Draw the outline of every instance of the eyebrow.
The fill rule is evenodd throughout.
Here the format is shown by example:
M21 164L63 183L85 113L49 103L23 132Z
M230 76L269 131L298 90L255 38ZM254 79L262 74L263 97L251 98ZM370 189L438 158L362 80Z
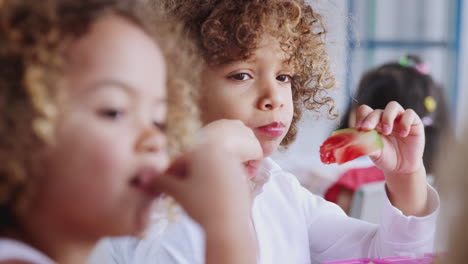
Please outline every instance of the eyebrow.
M123 82L116 80L103 80L101 81L95 82L91 84L85 92L87 93L93 90L95 91L98 90L105 89L109 88L122 90L126 93L130 95L134 95L136 94L135 89L128 85ZM167 97L158 97L156 101L158 103L168 104L168 100Z

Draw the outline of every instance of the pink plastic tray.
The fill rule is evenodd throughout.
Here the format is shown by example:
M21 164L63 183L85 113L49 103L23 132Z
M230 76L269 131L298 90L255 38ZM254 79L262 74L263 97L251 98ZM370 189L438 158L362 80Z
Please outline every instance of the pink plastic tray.
M322 264L431 264L436 256L432 254L428 254L423 257L419 258L403 257L405 256L397 257L375 258L376 259L368 258L352 259L344 260L340 260L325 262Z

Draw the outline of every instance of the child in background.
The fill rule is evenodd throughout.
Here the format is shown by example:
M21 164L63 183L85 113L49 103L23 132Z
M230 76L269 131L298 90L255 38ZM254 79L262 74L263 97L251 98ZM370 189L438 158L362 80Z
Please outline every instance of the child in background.
M365 130L377 128L381 134L386 147L370 157L384 172L387 178L388 198L383 209L384 216L380 225L371 224L348 217L336 204L330 203L304 189L294 176L282 170L269 156L281 146L286 147L292 142L297 132L297 124L304 108L320 111L322 105L332 111L333 101L325 91L334 84L333 77L328 70L328 59L325 47L325 31L320 17L310 5L301 0L214 0L210 1L154 0L154 5L159 8L165 5L170 16L174 16L184 22L189 36L195 40L206 65L202 75L200 106L203 125L221 119L239 119L253 130L262 147L264 160L257 170L250 179L257 187L253 196L252 229L257 239L257 263L317 263L335 259L372 256L414 255L431 251L439 205L437 192L426 183L426 175L422 157L424 146L424 129L421 121L414 111L406 110L397 103L391 103L382 110L362 106L357 109L357 128ZM183 216L179 221L163 230L153 230L140 241L131 239L115 240L110 243L110 251L116 263L204 263L203 252L205 245L203 232L187 217Z
M142 9L132 1L118 0L52 0L40 1L6 0L0 3L0 263L33 263L40 264L63 263L85 263L88 255L100 237L109 236L140 234L147 224L152 201L163 191L173 195L185 208L187 212L205 228L207 236L207 263L253 263L255 259L248 223L250 204L247 185L239 175L246 174L241 164L243 158L254 159L261 155L261 148L251 131L238 122L229 123L224 134L208 135L170 165L167 145L184 139L169 134L166 141L166 129L187 131L192 115L179 105L191 101L184 96L191 88L182 84L184 69L178 68L180 76L171 80L172 85L167 93L166 84L166 66L162 51L171 35L161 30L163 24L150 23L142 13ZM241 137L235 148L221 143ZM230 241L223 239L226 231L232 231ZM195 68L188 64L186 70ZM183 132L176 135L187 137Z
M369 71L362 77L355 96L344 116L340 129L355 127L356 111L359 105L364 104L376 109L382 109L392 101L397 101L404 109L413 109L421 118L424 125L425 137L425 146L423 160L430 182L432 182L435 161L443 136L450 132L450 117L442 88L433 80L429 73L429 65L423 62L419 57L412 55L402 57L398 62L385 64ZM348 215L351 206L351 202L354 192L359 189L362 185L373 182L384 181L385 177L382 171L376 167L369 161L369 165L361 168L354 168L344 172L332 186L325 192L325 199L338 204Z

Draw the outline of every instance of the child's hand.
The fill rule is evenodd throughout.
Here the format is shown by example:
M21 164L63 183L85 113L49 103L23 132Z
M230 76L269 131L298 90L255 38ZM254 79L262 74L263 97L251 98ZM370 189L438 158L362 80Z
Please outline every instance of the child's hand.
M262 149L253 132L240 121L226 120L221 120L212 123L203 128L199 135L199 139L192 150L175 160L168 170L170 175L157 180L158 186L179 201L189 214L202 225L215 221L219 218L230 218L235 219L250 215L250 202L244 205L243 201L250 201L250 192L246 191L247 177L244 162L262 159Z
M248 173L248 177L251 178L255 175L263 159L261 146L252 130L239 120L219 120L210 123L202 128L199 132L198 136L199 140L199 144L203 144L208 140L230 152L240 159L240 162L243 163Z
M356 116L356 128L364 131L375 129L380 133L385 147L379 152L370 155L376 165L387 174L409 174L419 171L423 166L422 160L425 142L423 125L420 119L414 111L410 109L406 110L396 102L390 102L384 110L377 109L375 110L366 105L362 105L357 109Z
M406 110L396 102L390 102L384 110L377 109L375 110L365 105L360 106L357 110L356 115L356 128L364 130L376 129L381 134L384 145L383 149L370 155L375 164L383 171L386 177L390 201L393 205L401 210L407 215L425 215L427 196L426 176L422 158L423 154L425 141L424 128L421 120L413 110L409 109Z
M248 218L250 214L250 195L248 189L245 171L241 163L231 154L223 149L211 144L203 144L188 152L176 159L169 168L166 175L155 180L155 186L159 191L163 191L174 197L184 208L190 216L204 227L227 220L231 217L242 219L243 218Z
M168 174L155 180L155 186L158 190L166 192L177 200L184 208L188 214L204 228L206 237L206 263L255 263L255 241L250 224L250 193L248 189L246 172L238 155L233 153L231 149L226 149L224 144L219 146L219 142L206 140L205 143L196 145L194 149L175 160L168 170ZM256 159L261 152L260 145L252 144L250 152L256 155L248 155L243 158ZM256 145L258 149L254 150Z

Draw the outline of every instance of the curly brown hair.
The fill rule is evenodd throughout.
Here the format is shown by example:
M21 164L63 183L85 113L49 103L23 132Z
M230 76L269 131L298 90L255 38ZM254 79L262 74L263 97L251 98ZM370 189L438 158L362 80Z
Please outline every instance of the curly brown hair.
M4 235L15 231L18 216L24 213L36 185L38 169L38 152L53 141L54 120L58 111L54 103L62 90L60 85L62 68L66 59L66 48L72 41L85 35L94 22L106 15L118 15L137 25L156 40L166 57L168 73L177 69L179 74L174 78L168 78L168 93L169 101L167 121L169 148L175 151L188 144L190 132L198 126L196 107L193 99L195 90L191 86L196 80L197 69L194 65L195 58L186 41L173 37L176 26L166 27L167 23L161 23L160 14L153 13L149 14L144 5L131 0L47 0L41 1L19 0L1 0L0 5L0 220L0 234ZM177 47L177 52L172 51Z
M294 141L297 133L297 123L301 119L303 108L319 112L323 106L328 107L328 117L337 117L334 113L334 100L328 96L326 90L334 86L335 80L329 69L329 58L325 44L326 29L319 14L315 12L313 8L302 0L153 0L154 3L164 7L170 17L175 17L183 22L189 35L196 43L200 53L208 65L213 66L224 64L234 61L248 59L254 52L264 34L269 34L279 40L281 47L289 56L289 61L294 71L292 82L292 89L294 108L293 120L289 131L281 143L285 148Z

